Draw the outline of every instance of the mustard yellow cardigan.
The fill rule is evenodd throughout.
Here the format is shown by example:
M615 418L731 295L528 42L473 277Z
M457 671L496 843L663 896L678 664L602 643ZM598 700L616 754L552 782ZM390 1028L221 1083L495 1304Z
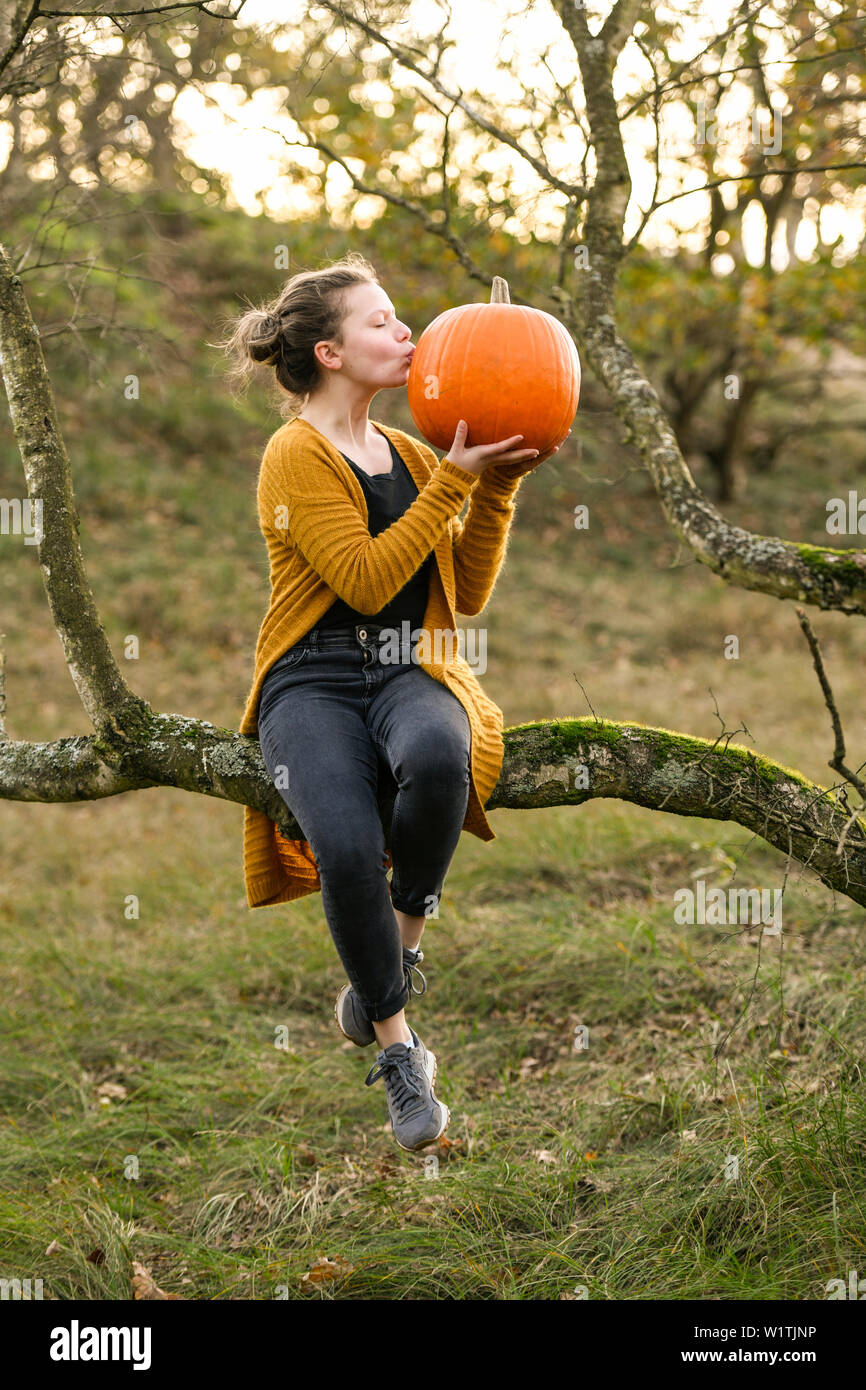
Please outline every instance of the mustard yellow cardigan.
M265 447L256 488L259 523L267 545L270 567L271 600L257 640L253 681L239 732L258 736L258 705L263 680L270 666L314 626L339 596L359 612L375 615L401 590L433 548L434 556L417 664L454 693L467 713L471 729L471 786L463 828L486 842L496 838L482 807L499 780L504 751L502 710L484 694L468 662L457 651L456 611L474 617L487 605L505 556L521 476L505 477L492 465L478 477L445 458L440 462L429 446L398 429L371 421L395 445L420 493L402 516L374 538L369 535L367 507L362 487L340 452L312 423L297 417L277 430ZM242 861L250 909L296 899L322 887L312 849L307 840L287 840L265 813L245 806ZM468 496L471 502L464 523L457 518Z

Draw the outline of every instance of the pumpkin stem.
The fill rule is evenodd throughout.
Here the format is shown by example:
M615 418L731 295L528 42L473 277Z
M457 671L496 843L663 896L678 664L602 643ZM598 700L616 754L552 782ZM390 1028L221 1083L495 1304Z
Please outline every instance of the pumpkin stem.
M507 281L503 278L498 276L494 276L491 289L490 304L499 303L510 304L510 296Z

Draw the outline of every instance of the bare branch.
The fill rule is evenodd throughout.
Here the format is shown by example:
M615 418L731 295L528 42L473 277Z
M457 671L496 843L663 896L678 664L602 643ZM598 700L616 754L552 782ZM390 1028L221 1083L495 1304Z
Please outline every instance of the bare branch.
M238 0L236 9L223 12L215 12L209 9L205 0L175 0L162 5L141 8L137 10L115 10L102 8L95 10L79 6L68 10L47 10L36 8L36 12L39 18L80 18L89 19L108 18L116 22L132 18L147 16L162 16L177 10L197 10L211 18L232 20L238 17L247 0Z
M844 736L838 711L825 670L819 645L808 616L803 609L797 607L795 611L811 651L814 665L831 718L835 740L834 753L828 764L833 769L840 772L856 789L866 803L866 782L846 767L844 761L846 753Z
M866 168L866 161L853 161L838 164L818 165L803 165L790 168L776 168L761 170L752 170L739 174L728 176L681 191L666 198L653 202L644 214L643 227L654 211L682 198L709 191L732 182L760 181L769 177L795 176L804 173L817 173ZM629 248L633 245L637 234L628 243Z
M456 93L445 86L433 71L425 70L412 55L413 50L384 34L367 21L351 13L337 0L319 0L320 5L353 25L370 38L386 47L400 64L415 73L456 106L460 107L478 127L495 136L498 141L508 146L524 159L548 185L574 198L584 198L586 191L583 185L570 183L557 177L543 161L534 156L522 146L515 136L490 121L464 99L461 93Z
M14 0L13 6L0 9L0 75L2 75L20 52L29 31L39 12L39 0Z
M385 201L410 213L422 223L427 231L439 237L447 243L471 276L488 285L492 285L493 275L485 273L477 267L464 243L453 231L448 220L438 222L419 202L381 187L365 184L334 149L318 137L305 130L297 116L292 113L296 122L307 137L305 141L291 141L284 133L269 127L263 127L279 137L287 147L316 148L329 159L340 165L346 172L357 191L369 195L380 197Z
M861 46L832 50L805 58L793 58L789 54L779 59L763 59L761 65L744 63L718 69L713 74L699 73L680 81L680 76L691 69L701 58L705 57L734 34L737 29L749 24L760 11L765 8L766 0L758 0L754 7L741 9L726 30L715 36L697 53L675 65L664 83L644 92L629 106L621 112L621 120L625 120L649 99L701 82L710 80L718 82L719 77L751 69L757 66L797 65L833 59L837 54L862 51ZM819 31L816 27L803 34L793 46L792 51L817 35Z
M611 69L615 66L618 55L630 36L638 19L643 0L617 0L601 30L601 36L606 48Z

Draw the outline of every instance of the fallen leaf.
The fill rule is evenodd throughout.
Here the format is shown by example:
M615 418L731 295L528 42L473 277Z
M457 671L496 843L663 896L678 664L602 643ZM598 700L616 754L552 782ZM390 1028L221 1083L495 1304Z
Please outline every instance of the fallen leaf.
M557 1156L551 1151L542 1149L540 1150L534 1151L534 1156L539 1162L548 1163L553 1163L557 1162Z
M347 1276L354 1271L354 1266L339 1256L334 1261L324 1256L317 1260L310 1270L301 1277L301 1284L314 1285L330 1281Z
M55 1239L48 1246L45 1251L45 1255L52 1255L60 1253L61 1249L59 1242Z
M449 1139L443 1134L436 1142L435 1148L432 1150L441 1160L452 1161L461 1156L465 1149L464 1141L458 1138Z
M114 1100L121 1100L126 1098L128 1093L126 1088L121 1084L109 1082L103 1082L97 1089L98 1096L109 1101Z
M158 1287L146 1267L136 1260L132 1262L132 1279L133 1299L138 1300L150 1301L161 1300L178 1300L182 1297L175 1293L167 1293Z

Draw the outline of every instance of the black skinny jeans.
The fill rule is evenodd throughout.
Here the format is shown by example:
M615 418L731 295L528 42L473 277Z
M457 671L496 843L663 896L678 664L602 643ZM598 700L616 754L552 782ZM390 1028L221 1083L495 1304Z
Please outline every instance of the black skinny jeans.
M394 630L367 623L337 631L314 628L272 665L263 683L258 715L259 742L268 772L310 844L319 870L325 918L348 978L370 1019L381 1022L399 1012L411 996L402 964L402 941L393 908L416 917L435 912L466 814L471 774L469 721L460 700L403 652L403 664L388 661L380 642ZM398 788L391 823L392 877L389 890L384 832L377 802L379 760L389 767Z

